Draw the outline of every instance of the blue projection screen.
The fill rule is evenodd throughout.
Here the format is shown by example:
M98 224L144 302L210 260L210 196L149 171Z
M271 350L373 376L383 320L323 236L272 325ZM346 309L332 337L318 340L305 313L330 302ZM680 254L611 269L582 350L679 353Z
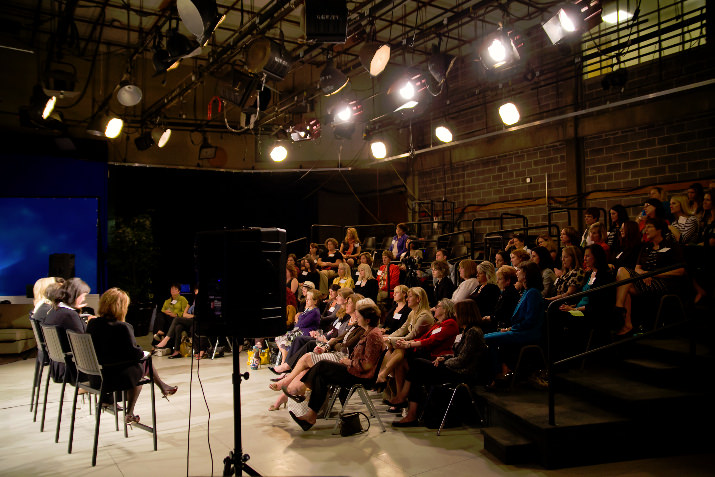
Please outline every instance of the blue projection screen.
M26 285L32 285L37 279L48 275L49 267L49 256L54 253L69 253L75 255L75 274L88 283L93 293L97 293L98 219L98 198L0 198L0 296L26 296Z

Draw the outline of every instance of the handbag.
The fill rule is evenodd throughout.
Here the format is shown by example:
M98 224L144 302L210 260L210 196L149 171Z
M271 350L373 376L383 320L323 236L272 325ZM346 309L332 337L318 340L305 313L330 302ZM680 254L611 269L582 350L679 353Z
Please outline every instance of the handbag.
M345 413L340 415L340 420L339 425L340 431L340 435L344 437L366 432L370 429L370 420L363 412L353 412L351 413ZM363 429L360 420L360 415L365 416L368 423L367 429Z
M270 354L268 349L264 349L262 348L259 353L260 357L260 364L265 365L270 364ZM247 365L250 366L253 358L254 352L253 348L246 351L248 356Z

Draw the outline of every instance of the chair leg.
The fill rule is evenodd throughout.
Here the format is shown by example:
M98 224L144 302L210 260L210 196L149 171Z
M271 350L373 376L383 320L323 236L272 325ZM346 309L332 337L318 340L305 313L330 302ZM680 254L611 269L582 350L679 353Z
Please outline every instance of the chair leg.
M45 431L44 430L44 426L46 411L48 392L50 377L50 373L48 373L45 386L44 398L43 409L41 419L41 432Z
M98 439L100 422L101 412L101 398L99 398L97 403L95 411L96 415L95 416L95 430L93 450L92 459L92 467L96 466L96 461L98 445ZM101 392L99 396L101 397ZM115 412L116 415L116 409Z
M154 378L153 371L153 366L150 360L149 365L150 372L149 373L150 377L151 399L152 423L152 427L153 441L154 451L157 451L157 430L156 423L155 400Z
M124 435L126 439L128 437L127 422L127 418L126 420L127 414L127 402L126 391L124 390L122 391L123 413L123 421Z
M353 394L355 390L355 386L352 386L341 408L340 414L341 416L344 412L345 408ZM333 434L337 433L340 422L340 418L338 418L333 429ZM336 394L339 394L340 390L339 386Z
M74 425L76 413L76 408L79 386L75 382L75 389L74 393L72 411L71 415L70 432L68 446L68 453L71 454L72 450ZM91 398L90 400L90 409L91 407Z
M33 422L36 422L37 415L37 411L39 404L39 400L41 391L42 377L44 366L42 366L40 370L39 376L37 377L35 398L34 409ZM50 372L48 368L48 377Z
M31 397L30 406L30 412L32 412L34 404L36 391L38 384L38 377L40 370L42 367L42 363L36 358L35 366Z
M116 392L110 394L113 398L113 407L115 419L115 430L119 432L119 420L118 413L117 400L118 396Z
M362 399L363 403L366 407L371 415L376 418L383 432L386 432L386 429L377 411L374 406L372 401L368 395L364 387L360 386L358 389L358 393Z
M59 437L61 425L61 422L63 406L64 395L66 386L66 374L62 384L60 396L59 405L58 415L56 428L55 443L59 443Z

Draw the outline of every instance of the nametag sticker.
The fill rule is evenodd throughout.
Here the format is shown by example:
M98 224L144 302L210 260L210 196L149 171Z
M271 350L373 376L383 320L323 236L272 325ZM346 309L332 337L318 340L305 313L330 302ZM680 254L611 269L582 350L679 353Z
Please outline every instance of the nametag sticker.
M328 257L334 257L335 255L333 252L332 254L328 254Z
M396 313L393 315L393 319L399 320L401 318L402 314L400 313Z
M596 277L595 275L592 275L591 278L590 278L588 283L589 285L593 285L595 281Z
M433 335L438 333L443 329L441 327L434 329L431 333L431 335Z
M669 251L671 249L668 247L664 247L657 250L658 253L665 252Z
M328 311L331 312L333 312L335 309L335 307L333 306L331 306Z
M172 300L171 303L173 305L175 305L177 302L177 300Z
M620 259L624 252L620 252L617 256L616 259Z
M383 272L382 270L378 270L377 275L380 276L384 273Z
M578 310L572 310L568 312L570 313L570 315L579 317L583 317L584 315L584 313L582 311Z
M302 274L302 275L306 275L307 277L308 273L307 271L303 271Z

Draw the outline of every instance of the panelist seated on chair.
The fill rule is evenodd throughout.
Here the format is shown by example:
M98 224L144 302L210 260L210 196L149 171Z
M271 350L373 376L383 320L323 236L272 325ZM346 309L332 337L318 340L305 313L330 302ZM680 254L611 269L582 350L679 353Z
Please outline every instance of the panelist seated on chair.
M188 306L188 301L180 293L180 284L175 283L170 286L170 297L162 304L161 313L157 313L154 329L154 340L164 342L164 338L169 336L168 331L174 319L178 317L182 317L184 311Z
M132 325L124 321L130 300L125 292L117 288L111 288L101 296L99 306L99 316L91 320L87 327L87 332L91 335L99 363L104 366L103 379L104 389L128 389L126 416L127 422L138 422L140 417L133 414L134 407L141 390L138 384L149 372L148 362L144 360L144 352L136 343ZM171 386L162 381L155 367L153 373L154 381L164 396L173 395L177 390L177 386ZM101 384L96 376L90 376L90 385L98 388Z
M452 354L438 356L434 359L417 358L413 361L405 379L410 383L409 389L407 414L404 418L393 422L392 427L410 427L419 425L418 420L418 411L419 405L424 399L423 386L451 383L456 384L460 383L477 384L484 376L487 348L483 333L480 327L481 318L477 304L469 299L455 304L456 322L460 331L459 340L455 340Z
M192 305L189 305L187 300L182 296L180 298L187 304L182 311L181 315L174 317L165 336L155 347L159 349L165 348L171 342L173 349L173 353L168 357L171 359L183 357L180 353L181 337L185 330L193 340L194 330L194 308L198 294L198 287L194 287L193 292L195 297ZM164 305L166 306L166 301ZM173 290L172 295L173 298Z
M85 299L91 288L82 279L74 277L47 292L53 308L48 312L43 325L54 326L60 330L59 335L64 353L70 352L70 347L66 334L67 330L84 333L86 326L80 315L79 310L86 306ZM76 368L72 362L68 362L67 366L60 362L51 362L51 375L55 382L62 382L65 372L69 373L67 382L74 382L76 378Z
M372 301L360 302L355 313L358 323L366 332L355 347L350 358L344 358L339 362L321 361L311 368L302 379L303 383L312 390L308 405L308 412L300 417L290 412L292 418L305 430L310 429L316 421L318 412L326 399L329 385L341 385L368 384L374 378L384 346L381 333L377 328L380 318L380 310Z

